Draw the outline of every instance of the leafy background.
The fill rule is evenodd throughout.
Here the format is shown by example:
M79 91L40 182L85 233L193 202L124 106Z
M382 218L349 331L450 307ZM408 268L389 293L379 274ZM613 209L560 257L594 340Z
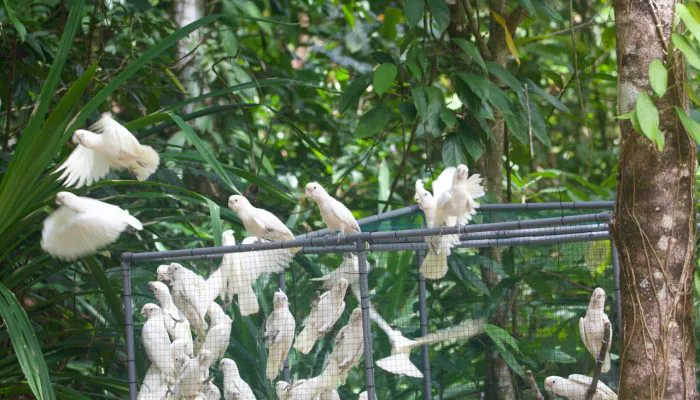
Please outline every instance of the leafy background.
M504 122L506 131L502 188L488 194L488 201L569 201L613 198L617 157L615 26L611 6L605 1L504 1L499 5L502 16L481 1L448 3L443 0L367 1L226 0L201 2L148 0L50 0L34 1L4 0L0 15L0 313L7 329L1 330L0 396L4 398L107 398L125 397L121 288L118 266L120 252L200 247L216 244L222 227L244 232L238 220L225 206L228 195L242 192L258 205L274 211L297 233L322 227L309 202L299 202L303 184L316 179L345 201L360 217L412 203L414 179L436 177L444 166L465 163L482 175L494 161L492 126ZM140 235L126 235L103 252L71 264L51 259L39 249L41 222L52 209L58 186L50 172L73 150L67 141L74 130L94 122L102 111L111 111L143 141L162 153L162 166L149 181L138 183L122 173L77 192L120 205L146 223ZM577 372L583 368L583 354L571 328L579 313L562 314L554 308L541 307L543 321L562 321L548 330L530 332L534 344L558 332L563 352L535 358L521 342L520 349L504 346L517 361L541 378L555 371L564 376L573 356ZM541 279L542 271L526 268L502 285L523 286L517 299L561 303L561 295L582 308L589 289L604 281L609 289L608 256L602 253L583 276L576 276L577 292L561 279ZM459 296L480 296L480 304L499 305L500 298L482 280L483 268L468 268L471 284L452 274L446 290L431 289L431 307L450 308ZM484 389L483 375L450 371L453 360L438 358L434 394L453 384L475 393ZM479 39L499 26L499 18L509 24L504 63L486 56ZM483 347L455 348L460 363L468 360L471 371L483 371ZM558 268L550 249L539 249L521 259L541 258L548 268ZM396 296L389 283L396 276L377 275L378 296ZM411 265L410 255L397 254L379 264ZM316 288L301 281L295 289L310 297ZM252 322L236 326L254 339ZM407 386L391 380L383 384L411 393ZM697 89L697 76L691 71L689 93ZM464 30L475 23L480 29L477 37ZM151 279L147 268L133 279ZM35 363L42 352L47 368ZM516 29L508 17L520 15ZM518 386L523 394L526 383L518 377ZM309 263L334 265L330 260ZM459 293L452 285L465 285Z

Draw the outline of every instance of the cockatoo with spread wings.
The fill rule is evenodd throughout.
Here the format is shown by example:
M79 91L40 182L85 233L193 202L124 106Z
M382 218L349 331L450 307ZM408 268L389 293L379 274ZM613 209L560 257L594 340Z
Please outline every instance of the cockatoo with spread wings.
M572 374L567 379L559 376L551 376L545 379L545 389L555 395L565 397L570 400L585 400L587 391L588 391L592 382L592 378L584 375ZM595 400L616 400L618 397L616 393L601 381L597 383L596 391L591 399Z
M99 249L115 242L123 232L129 228L140 231L144 228L140 221L121 208L101 201L86 197L80 197L68 192L59 192L56 196L56 204L61 206L43 221L41 248L53 256L65 260L73 260L95 252Z
M238 295L238 305L242 316L258 313L259 308L258 300L254 290L253 285L261 275L280 273L290 266L294 256L293 252L289 249L274 249L275 250L241 252L224 254L221 267L226 278L224 301L230 302L234 294ZM231 230L222 233L222 246L235 246L235 239ZM241 244L251 244L257 241L257 237L246 237Z
M376 365L390 373L417 378L422 378L423 374L410 360L410 353L412 349L420 346L452 341L465 341L470 339L485 332L486 320L469 320L461 323L455 326L433 332L416 339L409 339L405 337L397 330L392 329L382 318L375 319L379 326L387 335L392 346L391 355L376 361Z
M66 160L55 172L64 171L57 180L63 180L64 186L79 188L86 185L88 186L105 176L111 169L120 170L128 170L135 175L137 179L141 181L145 180L157 170L160 161L158 153L150 146L140 144L138 140L123 126L113 119L110 113L103 113L100 119L88 130L78 129L73 135L72 140L77 146Z
M605 291L601 288L596 288L591 296L588 308L585 317L580 318L579 323L580 334L586 348L597 361L603 341L605 324L610 322L608 317L604 311L605 300L606 296ZM607 339L608 343L608 349L600 372L607 373L611 368L610 349L612 337L612 325Z
M305 187L305 195L313 200L318 206L322 219L331 233L341 233L345 234L355 232L360 232L360 228L358 223L352 213L344 204L327 193L325 189L317 182L310 182Z

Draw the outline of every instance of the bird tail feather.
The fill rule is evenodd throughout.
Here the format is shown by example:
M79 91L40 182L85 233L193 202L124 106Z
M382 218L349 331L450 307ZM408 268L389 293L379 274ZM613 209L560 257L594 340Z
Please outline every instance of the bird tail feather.
M259 307L257 298L255 292L250 287L249 290L244 291L238 293L238 305L242 316L245 316L255 314L259 312Z
M278 375L284 364L284 358L280 357L277 351L271 349L268 356L268 360L266 368L266 375L269 380L274 380Z
M137 162L134 164L133 171L139 181L147 180L158 168L160 160L159 155L151 146L141 145Z
M408 354L396 354L376 361L376 365L388 372L399 375L404 375L416 378L423 378L423 373L411 362Z
M431 250L429 251L424 259L419 271L424 275L425 279L430 279L432 280L439 279L445 276L448 270L447 255L442 252L438 254Z

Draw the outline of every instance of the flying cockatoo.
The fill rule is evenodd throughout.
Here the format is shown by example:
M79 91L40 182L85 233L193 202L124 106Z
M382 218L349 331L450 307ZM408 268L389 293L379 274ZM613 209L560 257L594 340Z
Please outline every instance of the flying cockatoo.
M358 223L352 213L344 204L333 197L317 182L310 182L305 187L305 195L313 200L318 206L322 219L328 228L329 232L333 233L344 234L361 231Z
M193 341L189 322L185 316L175 305L167 285L162 282L154 281L148 283L148 288L155 296L159 303L164 315L165 328L173 341L180 339L185 340L188 344L189 353L192 354L193 350Z
M274 380L282 369L293 342L295 329L295 320L288 307L288 299L285 293L281 290L274 293L273 304L274 309L266 321L263 335L268 347L268 357L266 369L266 375L270 380Z
M426 236L425 239L428 244L428 251L423 261L419 270L423 274L426 279L440 279L446 275L448 268L447 258L450 254L453 246L459 243L459 235L454 234L452 235ZM446 169L433 184L433 190L436 194L432 194L424 188L423 183L420 179L416 181L414 199L425 215L426 224L427 228L435 228L435 217L437 209L437 203L436 198L450 188L443 186L446 180L445 176L450 175ZM452 218L447 224L454 224L457 218ZM448 183L451 184L451 178Z
M331 289L320 295L312 304L310 312L304 323L304 328L297 337L294 346L297 350L304 354L308 354L318 339L329 332L342 313L345 307L344 297L348 286L348 281L344 278L340 278Z
M584 375L572 374L567 379L559 376L550 376L545 379L545 389L553 394L564 397L570 400L585 400L587 392L592 382L592 378ZM599 381L596 388L597 389L592 398L594 400L616 400L618 397L616 393L601 381Z
M141 335L143 344L147 355L150 361L157 367L166 383L171 384L175 378L175 370L171 350L171 341L165 328L164 315L160 307L152 303L147 303L142 308L141 315L147 319L143 326Z
M422 378L423 374L410 360L410 351L414 348L424 345L429 345L443 342L454 341L466 341L473 337L481 334L485 332L485 320L471 320L463 322L458 325L431 333L416 339L409 339L405 337L397 330L392 329L387 323L382 323L378 324L382 330L386 333L392 345L391 356L376 361L376 365L390 373L417 378Z
M206 349L211 353L211 363L215 362L223 357L229 345L232 326L232 320L216 302L211 302L209 306L207 314L210 320L209 327L205 338L198 353Z
M467 165L460 164L452 173L449 167L444 171L436 182L438 186L436 189L434 182L434 190L442 191L445 186L440 179L444 175L444 180L447 180L452 174L452 182L448 190L440 193L439 196L435 196L437 202L434 223L434 227L450 226L450 217L455 218L454 222L458 225L463 225L467 223L476 212L480 205L474 200L485 195L484 188L480 185L482 179L477 173L469 177Z
M211 364L211 353L207 350L203 350L195 357L187 361L183 367L180 375L174 385L173 392L176 398L188 399L197 395L204 387L206 378L202 378L208 375L208 371Z
M57 258L70 261L95 252L99 249L113 243L119 238L120 234L130 227L139 231L143 229L142 223L127 211L115 206L91 198L77 196L68 192L59 192L56 196L56 202L60 207L52 213L44 220L42 232L41 247L47 252Z
M274 249L275 250L240 252L242 253L229 253L225 254L220 268L226 276L224 301L230 301L234 294L238 294L238 305L242 316L254 314L259 311L258 299L252 286L261 275L283 272L291 263L293 259L293 253L288 249ZM228 230L222 233L222 246L228 246L236 245L232 230ZM257 239L253 237L248 237L243 240L243 244L255 243Z
M362 310L356 307L351 314L348 323L336 335L334 347L331 357L331 361L334 362L341 373L347 373L352 367L358 363L362 356L364 347L362 320Z
M579 328L581 337L586 348L597 361L604 336L604 332L605 322L610 323L608 316L604 313L604 308L606 296L605 291L601 288L596 288L591 296L588 308L585 317L579 318ZM606 374L611 368L610 347L612 344L612 325L608 339L608 348L601 371Z
M64 186L80 188L85 185L89 186L103 177L112 169L119 170L128 170L135 175L139 181L145 180L157 170L160 161L158 153L150 146L140 144L136 138L127 129L112 118L110 113L103 113L101 119L87 130L77 129L71 139L77 146L66 160L55 172L64 171L57 180L63 180Z
M249 234L261 239L273 241L294 240L294 235L290 230L277 216L266 210L252 206L246 197L238 195L233 195L229 197L228 204L229 208L237 214Z
M223 375L223 390L224 400L257 400L251 388L241 377L236 363L232 359L224 358L219 362L219 368Z

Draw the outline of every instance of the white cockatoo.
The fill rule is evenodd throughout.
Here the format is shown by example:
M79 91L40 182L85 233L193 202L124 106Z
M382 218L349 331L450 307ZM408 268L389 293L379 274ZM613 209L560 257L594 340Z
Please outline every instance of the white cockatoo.
M318 396L318 400L341 400L341 399L337 390L333 389L328 391L323 392Z
M223 390L224 400L257 400L251 388L241 377L236 363L232 359L224 358L219 362L219 368L223 375Z
M205 384L206 376L208 376L208 371L211 364L211 353L207 350L203 350L195 357L188 360L183 366L182 371L173 388L173 392L176 399L188 399L194 397L204 388Z
M329 332L344 310L345 306L344 299L348 285L348 281L344 278L340 278L331 289L320 295L312 304L310 312L303 324L304 328L297 337L294 346L299 351L304 354L308 354L318 339Z
M337 366L340 373L347 373L351 368L357 364L363 355L364 344L362 320L362 311L359 307L354 309L347 324L340 330L336 336L333 351L330 358Z
M283 381L278 381L276 384L276 393L279 400L317 400L318 397L322 392L324 388L323 377L320 375L307 379L303 379L290 383Z
M199 394L202 396L202 400L221 400L221 393L218 387L210 380L203 388Z
M440 193L436 198L437 203L434 223L435 227L450 226L450 217L457 219L453 222L458 225L465 225L472 217L480 205L474 200L485 195L484 189L481 185L482 178L477 174L469 176L468 167L461 163L452 173L451 167L446 169L437 180L438 190L441 190L442 184L439 178L444 176L444 180L448 180L451 174L452 182L448 190ZM436 188L434 182L434 193Z
M121 208L92 198L77 196L69 192L59 192L56 196L56 202L60 207L48 216L43 223L41 245L42 249L57 258L70 261L95 252L101 248L114 243L125 230L130 227L139 231L143 229L142 223L137 219Z
M159 370L155 364L152 364L146 373L142 382L137 396L137 400L160 400L166 397L168 387Z
M222 261L221 268L226 276L226 280L224 300L228 301L237 293L239 310L243 316L259 313L259 304L253 286L260 276L273 273L280 273L290 266L294 256L290 249L274 249L275 250L241 252L225 254ZM228 246L236 245L232 230L228 230L222 233L222 246ZM241 244L248 244L255 243L257 239L253 237L246 237Z
M232 320L216 302L211 302L209 306L207 314L209 317L209 329L198 353L206 349L211 353L211 362L214 363L223 357L229 345L232 326Z
M448 270L448 265L447 258L450 254L453 246L459 243L459 235L453 233L452 235L426 236L425 239L428 245L428 250L419 270L423 274L426 279L439 279L445 276ZM414 199L425 215L426 224L427 228L435 228L435 217L437 209L437 199L444 191L449 190L450 186L446 186L445 183L451 184L451 179L447 180L446 176L452 177L448 172L443 171L439 178L433 184L434 195L424 188L423 183L420 179L416 181ZM456 218L452 218L448 225L453 225Z
M77 129L71 139L77 146L66 160L55 172L64 171L57 180L62 180L64 186L79 188L86 185L88 186L102 178L112 169L119 170L129 170L140 181L145 180L157 170L160 161L158 153L150 146L140 144L138 140L127 129L112 118L110 113L103 113L99 120L87 130Z
M162 282L156 281L151 281L147 286L157 299L164 314L164 320L166 329L172 341L180 339L185 340L188 344L189 353L193 353L193 340L189 322L185 316L176 306L173 300L167 285Z
M305 195L313 200L318 206L323 221L327 226L330 233L341 233L345 234L355 232L360 232L361 230L357 221L350 210L344 204L333 197L317 182L310 182L305 187Z
M604 336L604 331L605 323L611 323L604 311L606 295L602 288L596 288L591 296L588 308L585 317L579 318L579 329L582 340L586 348L597 361ZM609 372L611 368L610 347L612 344L612 326L611 326L608 340L608 347L602 367L601 372L605 373Z
M187 341L186 339L178 339L172 341L171 348L171 355L173 359L174 364L175 376L178 377L182 371L183 366L189 359L193 357L192 343Z
M341 277L346 279L354 290L359 290L359 262L357 254L353 253L345 253L343 256L343 260L338 268L318 278L313 278L310 280L323 282L323 289L331 289L332 287ZM366 261L367 271L368 273L370 269L369 260Z
M415 339L409 339L405 337L397 330L392 329L387 323L383 321L377 325L386 333L392 346L391 356L376 361L376 365L390 373L417 378L423 378L423 374L410 360L410 353L412 349L420 346L452 341L465 341L470 339L485 332L486 320L478 319L480 320L469 320L452 327L440 330Z
M170 263L166 276L170 281L172 298L177 308L183 312L198 336L204 337L206 334L207 325L205 321L205 316L210 305L221 292L221 286L211 284L211 280L208 281L195 272L186 268L180 264L176 263ZM217 279L217 284L221 282Z
M555 395L564 397L570 400L585 400L587 392L592 382L592 378L584 375L572 374L567 379L559 376L550 376L545 379L545 389ZM599 381L596 388L597 389L592 398L594 400L616 400L618 397L616 393L601 381Z
M171 341L165 327L164 315L161 309L158 305L151 303L146 303L141 310L141 315L147 319L143 326L141 336L144 347L149 360L157 367L165 381L170 384L176 379L174 364L171 351Z
M233 195L229 197L228 206L233 212L237 214L249 234L261 239L273 241L294 240L294 236L290 229L276 216L270 212L266 210L252 206L246 197L239 195Z
M169 284L171 283L172 277L169 264L158 265L156 272L157 270L157 280L164 283Z
M274 380L282 369L293 342L295 329L295 320L288 307L288 299L286 295L281 289L274 293L273 304L274 309L267 319L265 323L263 336L268 346L268 356L266 370L266 375L270 380Z

